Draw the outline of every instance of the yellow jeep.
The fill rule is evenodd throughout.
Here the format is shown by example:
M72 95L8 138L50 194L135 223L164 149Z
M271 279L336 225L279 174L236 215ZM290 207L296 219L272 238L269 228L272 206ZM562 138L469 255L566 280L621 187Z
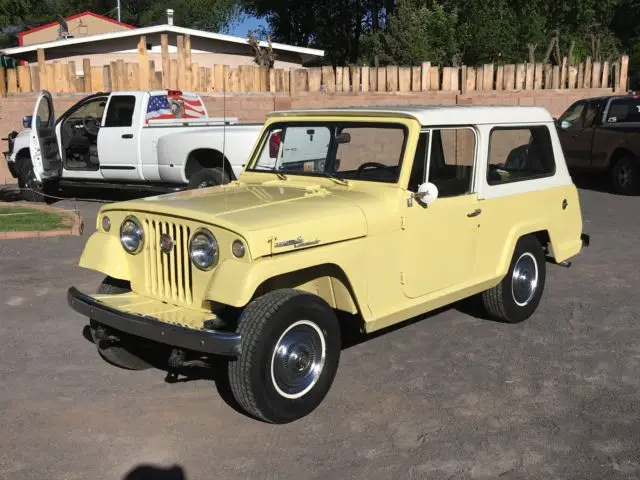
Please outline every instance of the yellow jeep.
M170 369L227 356L231 389L239 404L252 416L274 423L287 423L309 414L323 401L335 377L341 352L341 318L357 318L364 333L372 332L477 294L491 317L504 322L520 322L531 316L539 304L545 283L546 263L567 265L590 239L583 234L579 196L567 169L552 117L545 109L532 107L429 106L425 107L368 107L275 112L269 115L238 182L106 205L99 212L96 232L89 238L79 264L107 276L96 294L83 293L72 287L67 294L71 308L90 318L91 331L100 355L110 363L129 369L149 368L159 357Z

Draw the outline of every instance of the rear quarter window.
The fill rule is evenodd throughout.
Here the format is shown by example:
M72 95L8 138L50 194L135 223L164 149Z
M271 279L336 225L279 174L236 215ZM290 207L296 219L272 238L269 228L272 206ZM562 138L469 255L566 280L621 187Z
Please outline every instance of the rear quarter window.
M545 126L528 126L524 127L495 127L490 132L487 172L487 181L489 185L496 185L547 177L555 174L555 162L549 129Z
M608 123L629 123L640 122L640 98L635 98L631 97L629 98L625 98L612 100L610 104L605 122Z

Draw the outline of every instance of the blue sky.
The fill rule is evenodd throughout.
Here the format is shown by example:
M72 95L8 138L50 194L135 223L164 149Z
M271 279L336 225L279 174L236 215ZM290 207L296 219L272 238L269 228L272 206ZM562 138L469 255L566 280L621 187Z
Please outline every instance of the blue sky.
M260 27L266 27L266 23L263 18L252 17L248 17L241 23L231 27L229 33L232 35L243 37L247 36L249 30L254 30L254 31Z

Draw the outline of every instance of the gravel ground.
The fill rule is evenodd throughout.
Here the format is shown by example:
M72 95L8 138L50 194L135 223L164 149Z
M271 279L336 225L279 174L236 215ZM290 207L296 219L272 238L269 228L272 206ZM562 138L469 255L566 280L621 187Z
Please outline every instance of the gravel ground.
M66 306L66 289L71 285L93 292L102 276L76 266L87 236L94 230L98 203L62 201L57 206L79 209L85 220L84 237L0 241L0 302L2 306L0 364L2 428L0 439L0 477L8 479L202 479L269 478L588 479L640 478L640 299L639 198L619 197L590 186L580 190L585 230L593 240L569 269L550 265L543 300L535 316L521 325L505 325L482 320L451 308L345 348L332 390L317 411L292 425L274 426L252 420L235 409L222 378L200 378L170 383L160 369L137 372L122 371L102 361L86 336L86 320Z

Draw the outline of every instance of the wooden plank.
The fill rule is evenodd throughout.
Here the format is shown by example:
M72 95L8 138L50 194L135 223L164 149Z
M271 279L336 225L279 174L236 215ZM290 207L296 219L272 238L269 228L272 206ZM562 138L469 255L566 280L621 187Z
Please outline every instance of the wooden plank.
M161 71L154 71L154 89L158 90L162 90L164 87L163 88L164 79L163 72Z
M32 92L38 92L42 90L40 86L40 77L39 70L38 66L31 66L30 69L30 74L32 86Z
M430 85L431 75L430 77L431 63L429 62L423 62L421 66L421 91L430 91Z
M193 78L192 61L191 42L190 35L185 35L184 41L185 67L186 76L185 79L185 89L193 89Z
M351 66L350 69L352 89L352 93L359 94L361 90L361 71L359 66Z
M584 63L582 63L578 65L578 79L577 88L580 89L584 88L584 67L585 67Z
M343 68L341 67L336 67L335 70L335 91L338 92L342 91L343 85Z
M168 89L170 85L170 61L168 45L168 34L161 34L161 58L162 64L163 84L163 88Z
M215 91L222 91L223 89L223 65L217 64L215 64L213 68L213 74L214 76L213 83Z
M608 88L611 86L609 80L609 63L610 62L606 61L602 64L602 69L601 80L600 84L602 88Z
M240 93L242 89L241 84L244 81L240 77L240 72L239 68L229 68L228 73L229 71L229 86L228 93Z
M494 91L494 66L493 62L488 64L484 64L482 70L483 74L482 91ZM476 88L478 88L477 85L476 83Z
M612 79L613 89L617 91L620 87L620 63L621 62L617 61L612 63Z
M592 66L592 62L591 57L587 57L586 61L584 63L584 68L583 87L586 88L591 88Z
M479 67L474 69L475 71L475 87L474 87L476 91L483 91L484 89L484 73L483 68Z
M178 79L179 75L178 70L179 72L178 59L172 58L170 61L170 72L169 87L167 88L174 89L178 89L178 85L179 81Z
M567 88L571 89L575 89L577 86L577 79L578 71L577 67L573 65L569 65L568 68L568 73Z
M421 91L421 67L417 66L419 67L411 67L411 91L413 92L417 92Z
M190 78L191 80L191 84L189 88L193 91L198 92L203 91L203 82L200 81L200 68L199 64L195 63L191 63L191 74Z
M300 68L295 70L296 76L295 74L296 82L296 91L301 92L308 92L308 76L307 69Z
M361 88L362 92L368 92L370 89L370 67L366 66L362 66L360 70L361 76Z
M496 75L495 90L498 91L502 91L504 87L504 67L503 65L499 65L496 69Z
M7 75L7 93L18 93L18 86L17 69L13 68L6 69Z
M526 69L525 64L520 63L522 64L517 64L516 69L515 89L518 91L523 90L525 86L526 74Z
M343 67L342 87L342 91L345 92L349 92L351 87L350 76L350 72L348 67Z
M251 85L253 78L252 76L248 75L247 71L249 67L248 65L239 65L236 69L238 78L237 83L237 92L242 93L247 92L247 89L251 89Z
M17 71L19 91L23 93L30 93L32 90L31 74L30 70L28 66L21 66L23 65L17 67Z
M378 67L377 70L377 87L376 91L379 92L385 92L387 87L387 81L386 79L387 75L387 71L385 67Z
M629 55L623 55L620 60L620 64L619 83L617 83L618 87L619 88L626 91L628 88L628 77L629 59Z
M331 93L335 91L336 85L336 79L334 70L332 66L324 66L320 68L322 73L321 72L322 77L321 81L325 91Z
M535 66L535 64L531 63L527 63L526 66L525 85L525 89L528 90L533 90L534 86Z
M113 90L112 86L111 85L111 67L108 65L103 65L102 69L103 69L102 75L103 81L103 91L108 91Z
M411 88L411 67L398 67L398 91L405 93L410 92Z
M568 74L568 59L567 57L563 57L561 68L560 79L560 87L561 89L565 89L567 84Z
M277 68L279 69L275 69L276 87L276 92L284 92L286 91L285 86L285 73L284 69L283 69Z
M211 68L207 67L201 67L203 71L204 79L203 77L204 87L204 91L208 92L212 92L213 90L213 73Z
M104 79L103 72L103 66L91 66L90 69L90 84L89 91L94 92L100 92L105 90L104 86L103 77Z
M111 63L110 61L109 78L109 83L110 89L114 91L118 90L117 79L117 63L113 60Z
M7 93L7 89L6 78L7 75L6 70L4 67L0 67L0 98L2 97L6 97Z
M515 73L516 67L514 64L504 65L504 90L509 91L513 91L515 87Z
M48 88L47 83L47 68L44 49L41 48L37 50L37 57L39 72L39 82L40 86L39 89L45 90Z
M139 87L140 90L150 90L150 79L151 77L149 67L149 58L147 49L146 44L146 36L141 36L138 42L138 60L140 76L139 81L140 82Z
M377 71L377 67L370 67L369 72L369 91L372 92L376 92L377 90L378 75Z
M75 61L69 61L67 64L67 84L68 92L76 92L76 76L77 78Z
M138 90L140 83L140 65L136 63L126 63L125 66L126 90L131 91Z
M591 87L594 88L600 88L601 86L601 63L599 62L593 62L592 67L592 72Z
M184 91L186 88L187 77L186 72L186 58L184 42L184 35L177 35L177 69L178 67L177 76L177 89Z
M49 84L49 78L47 83L52 86L50 88L52 92L63 92L63 85L64 81L62 71L63 70L61 61L57 60L53 62L53 68L51 69L53 73L53 82Z
M230 90L230 70L228 65L223 65L222 69L223 71L222 79L223 89L224 92L229 92Z
M462 67L465 68L465 76L463 84L463 93L472 92L476 90L476 84L477 80L476 75L476 69L472 67Z
M116 60L116 79L119 89L126 90L127 80L125 63L123 59Z
M555 89L559 89L560 85L560 66L558 65L554 65L552 69L552 88Z
M451 76L451 91L459 91L460 89L460 68L458 67L452 67L450 72Z
M398 79L399 81L398 72L398 66L386 66L386 91L390 92L394 92L398 91Z
M534 85L534 90L539 90L543 88L543 75L544 65L541 63L537 63L535 64Z
M451 67L443 67L442 74L442 91L451 91Z
M547 89L551 89L552 87L552 65L550 64L545 64L544 69L544 88Z
M92 72L91 62L90 58L83 58L83 92L92 92L92 78L93 70Z
M432 66L430 69L430 74L429 87L431 91L439 91L441 86L440 83L440 74L439 67L437 66Z
M296 75L295 71L296 69L295 67L291 67L288 71L289 85L289 89L288 89L290 96L293 96L297 94L297 90Z
M260 91L263 92L268 92L269 72L269 68L267 67L259 67L260 81Z

